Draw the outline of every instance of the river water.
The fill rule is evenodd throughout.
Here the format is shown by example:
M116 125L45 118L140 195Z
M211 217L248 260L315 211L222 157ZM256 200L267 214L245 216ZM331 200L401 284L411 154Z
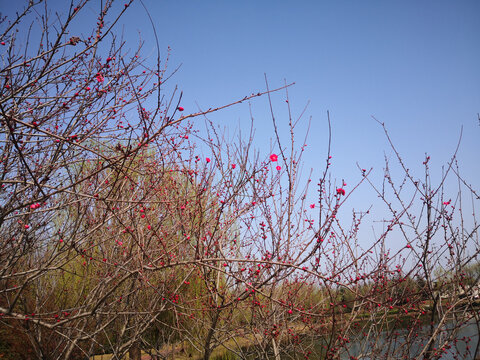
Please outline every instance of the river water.
M356 358L364 360L389 359L417 359L426 345L426 336L430 330L430 326L424 326L413 332L406 329L401 329L390 332L381 332L379 336L373 335L368 337L360 336L344 346L345 351L341 353L341 360ZM473 360L479 337L478 327L476 322L470 321L459 329L453 337L454 340L449 342L447 347L442 349L443 341L452 334L452 329L456 328L455 324L450 323L441 328L439 339L434 345L436 357L443 360L453 360L464 359ZM477 359L480 359L480 351L477 355Z

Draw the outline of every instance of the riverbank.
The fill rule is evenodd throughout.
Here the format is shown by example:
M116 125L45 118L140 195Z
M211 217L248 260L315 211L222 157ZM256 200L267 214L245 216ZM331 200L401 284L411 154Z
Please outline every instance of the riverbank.
M431 319L431 308L430 304L425 304L419 309L413 309L405 313L399 309L393 309L381 314L374 314L367 312L357 313L353 315L349 313L336 313L335 329L346 329L347 325L351 327L352 331L358 331L359 335L362 331L370 330L370 326L381 324L380 330L385 333L396 329L401 330L409 328L413 325L421 327L429 323ZM211 360L228 360L237 358L232 350L241 352L254 347L262 340L261 333L247 335L239 330L236 337L231 339L214 349L210 357ZM312 336L309 340L314 344L316 338L320 341L325 341L332 332L333 322L325 322L315 332L303 323L302 322L291 323L279 329L280 333L276 338L277 344L288 341L289 336L293 333L301 338ZM203 358L203 354L198 352L190 345L186 342L181 343L167 344L163 348L157 352L146 353L142 352L141 360L148 360L155 359L155 355L160 359L195 360L199 360ZM113 360L113 356L108 354L106 355L96 355L89 360ZM352 341L358 341L354 335ZM128 355L123 360L129 360ZM254 336L259 337L256 340Z

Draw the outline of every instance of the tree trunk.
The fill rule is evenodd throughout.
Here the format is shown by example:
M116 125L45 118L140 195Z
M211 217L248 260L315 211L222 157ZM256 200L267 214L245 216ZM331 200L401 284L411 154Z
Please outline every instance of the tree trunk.
M136 342L130 347L129 352L129 360L141 360L141 350L139 345L138 342Z
M211 326L209 330L205 341L204 350L204 355L203 360L209 360L212 350L211 346L211 342L216 326L219 316L220 310L217 309L217 310L212 320Z
M272 345L274 353L274 359L276 360L280 360L280 356L276 342L274 338L272 338Z

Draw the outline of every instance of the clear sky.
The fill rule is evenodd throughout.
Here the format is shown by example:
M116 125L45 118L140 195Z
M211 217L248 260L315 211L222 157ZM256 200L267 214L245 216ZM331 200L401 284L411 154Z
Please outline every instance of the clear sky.
M154 21L163 55L169 45L172 49L171 68L182 65L172 80L184 93L183 105L187 111L196 111L198 105L204 109L222 104L265 89L264 72L268 76L270 87L282 86L284 79L297 84L288 91L294 112L298 115L309 101L303 124L296 133L302 135L310 116L312 120L305 163L306 170L323 166L326 152L327 131L326 112L330 111L333 129L333 176L352 184L361 178L356 163L365 168L373 168L372 179L377 185L381 183L385 158L394 159L380 126L371 117L385 123L397 148L415 177L423 178L422 165L426 153L430 154L432 174L437 182L443 165L450 159L456 147L462 126L463 135L458 156L463 175L480 190L480 123L477 117L480 107L480 58L479 1L282 1L165 1L143 0ZM153 32L141 4L136 3L125 22L131 36L144 38L146 50L154 49ZM256 121L258 147L263 148L273 136L266 97L252 101L252 111ZM249 122L249 106L239 106L211 117L221 125L231 128ZM352 200L352 206L364 208L373 203L375 195L364 186ZM284 94L277 94L274 102L277 119L285 129L288 118Z
M162 54L166 54L167 45L172 47L171 68L182 65L172 80L184 93L183 104L187 111L197 111L196 103L203 108L220 105L248 94L265 89L264 72L268 76L270 87L282 86L284 79L297 84L289 90L294 111L298 114L310 100L304 122L311 116L313 124L310 134L311 153L306 158L306 167L316 167L319 158L323 161L326 126L326 111L330 110L333 127L333 153L338 176L348 178L356 170L355 163L381 170L384 151L389 152L381 129L371 116L385 122L396 145L406 160L422 164L425 152L431 154L433 165L439 165L448 160L456 145L462 124L464 129L460 155L471 181L479 178L480 128L477 114L480 110L480 32L478 25L480 2L475 1L180 1L143 0L155 24ZM142 36L147 53L155 47L152 29L141 3L135 3L127 15L126 28L134 43ZM253 101L253 114L257 121L257 135L270 136L271 131L266 98ZM214 118L229 127L249 120L248 107L241 105ZM276 106L276 114L280 122L286 123L286 108L280 101Z
M297 83L289 89L290 102L297 116L309 102L302 125L296 130L300 143L308 120L312 120L304 169L317 169L324 164L327 138L326 111L330 111L333 129L332 159L334 176L352 185L361 178L356 162L363 168L373 168L372 179L378 185L382 179L385 157L394 158L381 128L371 117L385 123L396 146L407 164L420 179L425 152L430 155L433 174L438 176L455 149L463 125L463 136L458 155L463 173L469 182L480 190L480 123L476 115L480 110L480 32L479 27L480 1L409 0L391 1L247 0L243 1L143 0L153 20L159 39L160 50L163 58L171 46L170 70L182 65L170 82L184 92L182 104L186 113L221 105L265 89L264 72L268 76L270 88L279 87L286 81ZM139 1L134 1L122 22L126 39L134 49L140 39L144 41L144 53L155 59L156 44L146 11ZM267 153L273 136L267 98L252 100L252 112L256 122L258 147ZM250 123L249 105L241 105L212 116L212 120L230 129ZM275 112L284 134L288 118L284 93L274 95ZM374 201L372 192L360 189L351 206L367 208ZM66 0L49 1L51 7L61 12ZM100 1L89 5L94 15ZM1 6L6 9L8 1L0 0Z

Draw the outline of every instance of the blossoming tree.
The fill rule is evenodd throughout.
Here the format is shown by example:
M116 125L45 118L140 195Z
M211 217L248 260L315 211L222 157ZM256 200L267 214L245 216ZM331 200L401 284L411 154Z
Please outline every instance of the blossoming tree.
M96 24L88 36L74 35L72 26L90 1L73 2L62 16L51 18L44 1L27 1L14 17L2 19L0 34L1 65L0 72L0 354L13 358L64 359L89 358L98 354L110 354L119 359L130 353L130 359L181 357L211 358L219 354L247 358L438 358L447 352L466 359L479 353L467 337L459 335L466 326L478 326L478 273L475 269L479 250L478 227L475 211L467 221L462 200L468 195L475 206L479 193L461 177L454 155L439 183L434 185L426 157L424 180L419 180L408 169L392 143L403 178L393 178L386 163L384 182L376 185L366 169L359 169L354 187L335 181L330 172L331 155L327 152L322 176L313 184L309 178L303 185L300 170L305 147L295 145L296 122L287 116L291 137L287 142L280 137L276 117L272 115L275 148L267 154L256 153L253 136L235 141L222 134L214 123L207 121L208 133L205 137L190 120L281 89L288 98L287 86L254 94L206 112L188 113L176 92L164 99L162 90L170 76L160 59L153 64L142 56L141 47L131 55L114 32L115 24L132 3L103 2ZM366 247L359 241L362 225L369 216L369 209L346 219L341 211L349 197L360 186L370 186L385 205L390 218L384 221L386 227ZM447 197L443 187L452 178L458 182L458 194ZM393 237L404 245L389 251L386 240ZM42 29L34 35L28 32L30 22Z

